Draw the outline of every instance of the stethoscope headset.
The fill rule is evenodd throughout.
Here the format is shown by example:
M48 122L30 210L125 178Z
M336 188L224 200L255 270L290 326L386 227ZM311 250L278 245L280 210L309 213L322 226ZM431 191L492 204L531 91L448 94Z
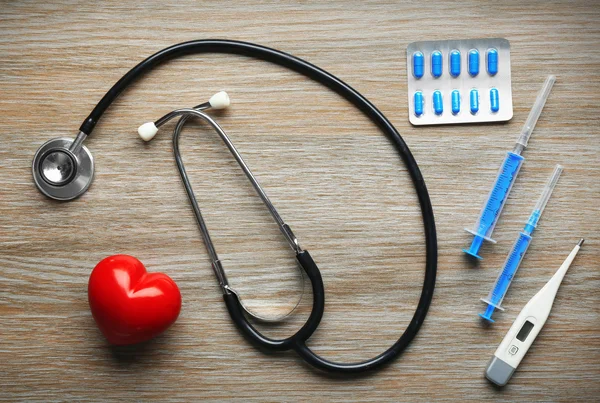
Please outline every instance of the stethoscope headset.
M230 316L240 331L254 344L266 350L277 351L295 350L307 363L321 370L337 373L356 373L377 369L391 361L403 352L416 335L424 321L433 296L437 265L437 243L433 211L426 187L417 164L405 142L395 128L379 110L357 91L331 74L303 60L283 52L251 43L228 40L195 40L174 45L156 53L135 66L109 90L83 122L75 139L59 138L48 141L39 148L33 160L33 178L39 190L48 197L59 200L71 200L83 194L89 187L93 179L94 167L93 157L83 142L90 135L101 116L126 87L139 77L159 64L171 59L188 54L216 52L244 55L268 61L288 68L304 75L328 87L348 100L364 113L392 140L408 170L417 194L424 224L426 253L425 274L421 295L415 312L407 328L398 340L383 353L366 361L354 363L337 363L324 359L312 351L306 343L317 328L322 318L325 305L324 286L320 272L308 251L302 249L292 230L282 219L224 131L205 111L210 108L219 109L229 105L229 97L223 92L214 95L208 102L189 108L176 110L153 122L146 123L139 128L138 132L145 141L152 139L160 127L173 118L180 118L174 130L173 147L177 166L204 240ZM248 316L262 319L244 306L239 296L230 286L211 239L184 167L179 148L180 133L187 120L192 117L201 118L214 128L235 158L273 217L296 256L297 260L312 285L313 303L311 314L303 326L290 338L275 340L262 335L248 320Z

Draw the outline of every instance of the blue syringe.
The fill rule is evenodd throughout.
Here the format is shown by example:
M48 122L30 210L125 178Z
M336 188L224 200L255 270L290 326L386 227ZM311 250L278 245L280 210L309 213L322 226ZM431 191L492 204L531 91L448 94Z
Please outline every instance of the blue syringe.
M547 78L542 88L538 94L535 102L523 127L512 152L508 152L500 169L493 187L488 196L487 200L484 204L479 217L473 229L469 229L465 228L465 230L473 234L474 238L469 249L463 249L464 252L479 259L483 259L478 254L484 240L496 243L491 237L493 231L509 193L525 158L521 156L522 151L526 148L528 141L545 104L553 85L556 80L555 76L551 75Z
M487 297L481 300L488 304L486 311L478 315L493 323L492 316L495 309L505 310L501 306L502 301L514 277L531 241L533 232L550 197L563 169L562 165L556 165L552 175L545 187L542 194L528 220L523 230L517 238L491 291Z

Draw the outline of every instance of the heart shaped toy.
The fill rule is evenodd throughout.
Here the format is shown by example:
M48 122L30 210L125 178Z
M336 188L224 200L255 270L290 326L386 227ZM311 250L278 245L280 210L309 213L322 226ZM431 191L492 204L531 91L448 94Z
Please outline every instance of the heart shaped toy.
M88 292L89 302L92 314L99 328L110 343L117 345L124 345L138 343L148 340L161 333L171 326L178 317L181 307L181 295L176 283L169 277L162 273L148 273L144 265L134 257L126 255L112 255L99 262L91 273L88 286Z

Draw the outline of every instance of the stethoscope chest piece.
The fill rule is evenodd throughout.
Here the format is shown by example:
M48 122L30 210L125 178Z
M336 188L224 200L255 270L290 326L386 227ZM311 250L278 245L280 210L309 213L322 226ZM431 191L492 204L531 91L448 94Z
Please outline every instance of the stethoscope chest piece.
M88 149L79 142L75 145L73 139L65 138L56 138L47 142L40 147L33 158L32 168L34 181L39 190L48 197L58 200L72 200L85 192L92 182L94 170L93 158Z

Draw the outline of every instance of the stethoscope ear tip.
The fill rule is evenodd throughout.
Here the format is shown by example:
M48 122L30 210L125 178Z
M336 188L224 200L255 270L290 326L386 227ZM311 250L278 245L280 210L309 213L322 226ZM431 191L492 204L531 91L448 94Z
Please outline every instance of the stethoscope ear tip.
M209 103L212 109L224 109L230 106L230 99L228 94L224 91L220 91L212 96L209 100Z
M139 135L142 139L143 140L147 142L153 139L157 132L158 132L158 128L156 126L154 122L148 122L141 125L138 129L138 133Z
M146 142L152 140L158 131L157 123L159 127L178 114L179 109L164 116L155 122L149 122L145 123L138 128L138 133L142 140ZM195 107L196 110L202 110L210 108L215 109L226 109L230 104L230 98L226 91L220 91L212 96L207 103L201 104Z

